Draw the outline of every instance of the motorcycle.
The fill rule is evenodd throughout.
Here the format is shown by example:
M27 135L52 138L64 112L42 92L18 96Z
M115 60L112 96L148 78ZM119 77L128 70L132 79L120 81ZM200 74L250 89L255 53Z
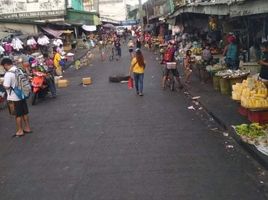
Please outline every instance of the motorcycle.
M32 70L32 75L33 75L31 79L32 91L32 100L31 98L32 105L34 105L36 104L38 99L40 98L44 98L47 96L49 89L48 85L46 81L49 75L50 76L49 74L44 71L46 70L40 70L35 68L35 69ZM40 68L41 66L37 67Z
M6 107L7 103L7 93L3 85L1 83L0 85L0 109L2 109ZM1 69L0 70L0 82L3 82L3 79L5 72L3 68Z
M6 107L7 103L7 94L5 88L4 89L3 85L0 85L0 109L4 109Z

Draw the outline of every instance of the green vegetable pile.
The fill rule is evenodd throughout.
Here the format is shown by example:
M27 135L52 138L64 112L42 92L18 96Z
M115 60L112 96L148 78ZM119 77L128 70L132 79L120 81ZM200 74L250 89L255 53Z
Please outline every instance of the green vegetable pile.
M268 127L267 125L265 126L263 126L257 123L254 123L250 124L243 124L236 126L235 127L236 132L241 136L245 136L254 139L252 138L257 138L266 135L267 132L266 131Z

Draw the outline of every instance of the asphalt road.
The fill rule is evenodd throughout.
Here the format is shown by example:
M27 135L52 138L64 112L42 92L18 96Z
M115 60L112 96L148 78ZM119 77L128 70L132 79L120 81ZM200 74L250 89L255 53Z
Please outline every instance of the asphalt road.
M30 112L31 122L34 133L21 138L11 138L15 131L13 118L9 117L6 110L0 112L0 200L239 200L267 200L267 178L266 173L256 161L252 158L235 142L219 133L211 130L211 126L202 119L200 114L186 108L192 104L183 92L162 91L160 87L161 70L152 53L145 52L147 64L146 71L144 97L135 96L135 90L129 90L126 84L108 82L108 76L118 74L128 74L129 56L125 50L121 61L101 62L99 57L95 58L92 66L85 67L77 71L72 68L67 71L65 75L70 81L70 87L58 90L58 99L48 99L35 106L30 106ZM94 83L86 88L81 85L81 77L91 76Z

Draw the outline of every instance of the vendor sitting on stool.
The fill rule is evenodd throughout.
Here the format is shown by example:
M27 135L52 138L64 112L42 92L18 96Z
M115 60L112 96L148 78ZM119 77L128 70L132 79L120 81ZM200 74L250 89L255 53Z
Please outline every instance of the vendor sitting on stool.
M263 81L268 87L268 41L266 41L262 43L261 46L262 55L261 58L258 63L261 65L261 69L259 77L261 81Z

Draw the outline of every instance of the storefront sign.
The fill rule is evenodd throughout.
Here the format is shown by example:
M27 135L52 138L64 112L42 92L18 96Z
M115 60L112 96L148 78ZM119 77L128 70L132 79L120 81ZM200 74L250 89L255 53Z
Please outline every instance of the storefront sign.
M125 20L127 21L123 21L122 20L121 25L125 26L128 25L137 25L139 23L138 20Z
M64 16L66 14L65 10L61 10L57 11L48 11L32 12L15 13L7 14L0 14L0 19L8 19L25 18L23 19L28 18L34 18L45 17Z
M66 0L0 0L0 18L8 19L15 18L29 18L40 17L47 16L45 17L55 16L61 16L66 7Z

